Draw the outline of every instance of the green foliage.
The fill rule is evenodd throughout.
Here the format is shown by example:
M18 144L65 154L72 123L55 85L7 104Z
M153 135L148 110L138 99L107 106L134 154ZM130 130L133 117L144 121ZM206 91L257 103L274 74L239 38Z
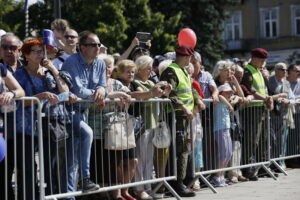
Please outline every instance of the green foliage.
M191 28L195 31L198 38L198 42L196 48L209 63L214 63L221 58L224 49L222 39L222 20L225 18L223 8L225 5L234 4L237 0L162 0L93 0L74 0L70 1L61 1L61 8L62 18L67 19L72 27L79 32L85 30L89 30L95 32L99 35L101 42L105 44L109 49L110 53L118 52L121 53L128 47L137 32L150 32L152 42L151 53L154 55L172 51L177 44L177 35L180 29L187 27ZM23 38L24 35L24 27L25 19L23 9L24 2L19 3L12 0L0 1L1 8L0 13L0 26L7 30L13 31ZM46 28L50 28L50 24L54 19L54 9L53 0L45 0L29 7L30 28L30 32Z
M0 28L3 29L8 32L14 32L18 30L21 25L20 23L14 23L14 18L10 17L13 15L11 14L16 14L16 12L14 12L20 8L20 5L13 2L15 1L11 0L0 0ZM9 14L9 18L8 16Z

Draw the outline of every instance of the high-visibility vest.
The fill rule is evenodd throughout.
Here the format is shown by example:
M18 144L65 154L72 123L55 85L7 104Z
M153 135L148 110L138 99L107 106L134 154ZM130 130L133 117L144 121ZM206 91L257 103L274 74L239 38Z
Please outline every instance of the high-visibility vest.
M251 73L253 78L252 82L252 86L256 89L257 93L262 94L260 95L266 96L267 94L267 92L265 82L263 77L260 71L256 68L249 64L245 66L245 69L248 69ZM247 105L245 106L247 107L260 106L264 106L264 103L251 103Z
M194 105L194 100L192 91L192 87L190 78L188 74L183 71L185 69L180 68L176 63L173 63L167 67L174 69L176 75L179 81L177 87L175 88L176 94L179 100L191 111L193 111ZM174 110L182 110L178 108L177 108Z

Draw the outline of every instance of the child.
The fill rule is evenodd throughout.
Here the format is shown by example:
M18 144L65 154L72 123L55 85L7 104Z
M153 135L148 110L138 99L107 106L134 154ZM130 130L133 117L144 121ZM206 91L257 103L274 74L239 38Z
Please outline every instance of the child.
M220 102L215 105L213 114L214 120L214 136L216 144L217 150L217 168L221 169L227 167L229 161L232 155L232 142L230 134L230 116L229 112L233 112L233 107L229 102L233 100L236 101L235 97L233 95L234 92L229 84L226 83L218 87L219 92L219 96ZM213 177L212 182L216 187L223 187L227 185L224 176L224 172L217 172L215 176Z

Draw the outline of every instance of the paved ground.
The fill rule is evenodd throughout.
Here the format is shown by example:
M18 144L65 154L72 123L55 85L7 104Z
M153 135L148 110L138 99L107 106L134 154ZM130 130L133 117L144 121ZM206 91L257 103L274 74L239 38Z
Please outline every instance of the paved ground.
M300 200L300 169L287 169L288 177L280 173L276 181L271 178L261 178L257 181L255 181L240 183L225 187L221 188L216 188L219 193L215 194L209 189L205 188L198 192L196 197L188 198L181 198L184 200ZM176 199L174 198L168 198L171 199Z

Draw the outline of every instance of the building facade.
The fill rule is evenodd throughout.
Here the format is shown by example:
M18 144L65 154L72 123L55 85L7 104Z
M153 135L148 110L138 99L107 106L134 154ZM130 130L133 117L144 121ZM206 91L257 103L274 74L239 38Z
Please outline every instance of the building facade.
M264 48L269 51L270 55L267 61L267 65L271 66L278 62L285 62L289 64L295 63L300 65L300 0L240 0L238 5L225 8L228 17L224 22L224 36L225 52L227 57L249 58L249 51L253 48L259 47Z

